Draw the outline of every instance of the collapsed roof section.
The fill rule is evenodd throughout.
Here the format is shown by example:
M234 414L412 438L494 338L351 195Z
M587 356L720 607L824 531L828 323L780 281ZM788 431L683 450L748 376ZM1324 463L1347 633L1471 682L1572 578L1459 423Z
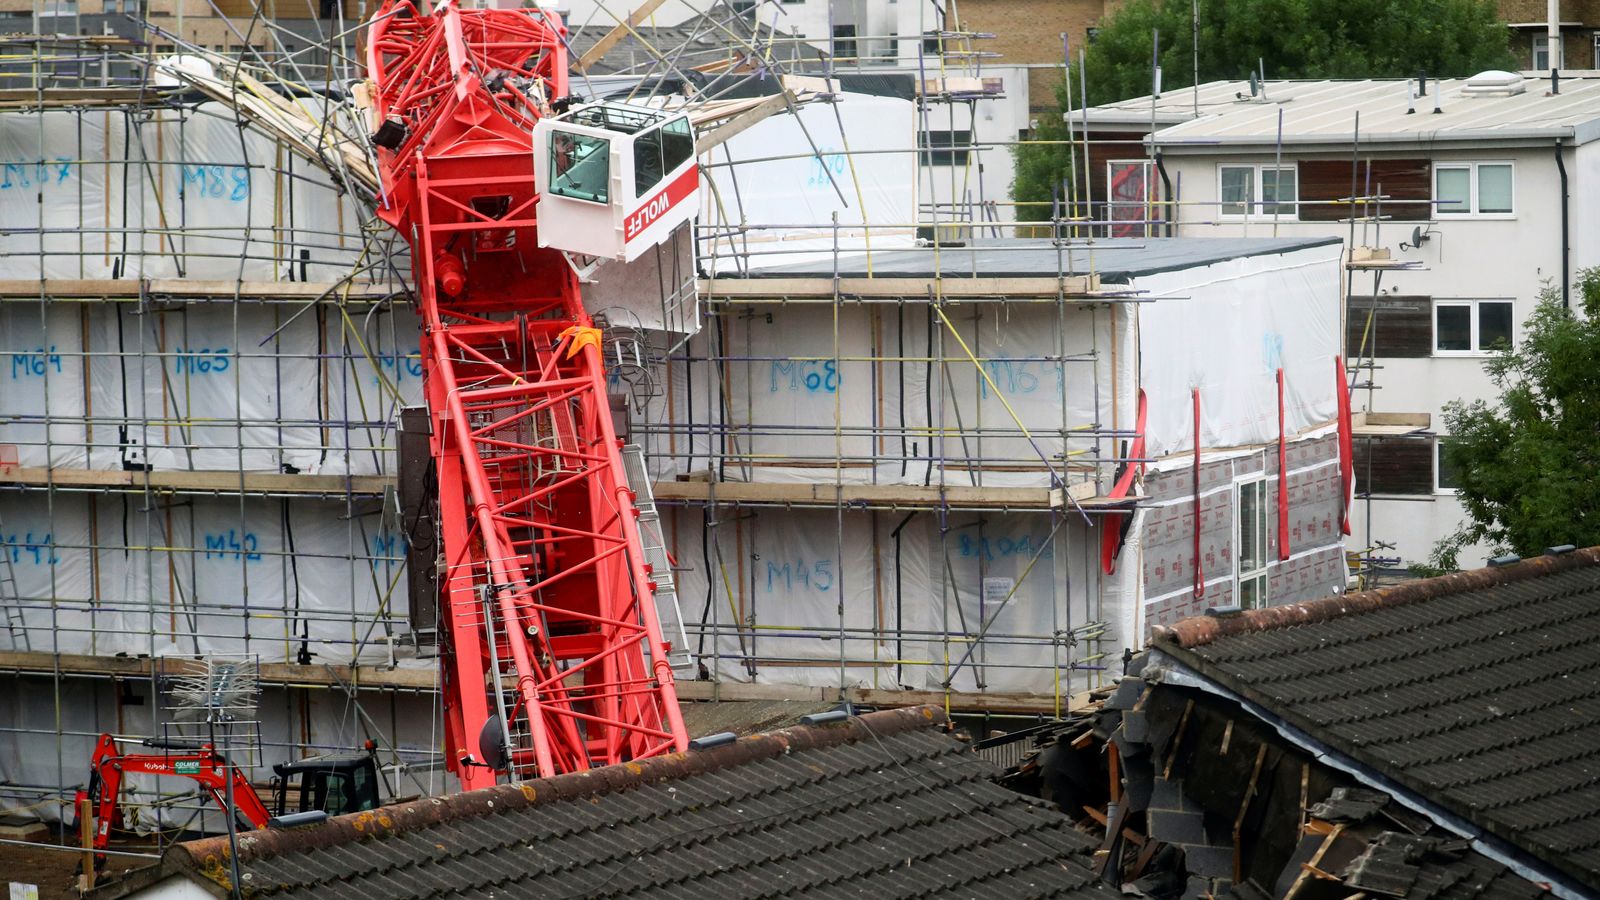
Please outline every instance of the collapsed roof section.
M1600 883L1600 789L1594 763L1600 732L1600 548L1589 548L1377 590L1219 617L1191 619L1157 631L1150 677L1235 699L1300 747L1351 773L1362 783L1388 792L1489 854L1582 896L1580 885Z

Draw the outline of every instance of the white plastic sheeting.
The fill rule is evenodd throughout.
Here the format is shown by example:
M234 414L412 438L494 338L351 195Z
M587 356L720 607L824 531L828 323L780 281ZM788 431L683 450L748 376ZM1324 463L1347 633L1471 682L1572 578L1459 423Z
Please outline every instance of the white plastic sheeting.
M192 655L251 652L266 661L293 661L303 645L320 660L336 663L388 661L387 633L405 628L390 619L404 607L403 540L376 500L360 502L350 517L343 502L305 500L156 498L148 508L142 495L24 494L7 496L0 547L12 560L27 641L10 629L0 632L0 644L9 649L104 655Z
M1154 458L1194 448L1192 389L1200 389L1202 448L1245 446L1275 441L1279 435L1276 371L1281 367L1285 374L1285 429L1290 436L1332 419L1336 412L1335 362L1341 355L1341 246L1333 244L1284 253L1247 257L1180 271L1140 277L1135 286L1156 302L1139 307L1140 379L1149 403L1147 450Z
M796 114L778 114L765 119L701 157L712 182L704 191L700 226L715 237L701 240L701 264L709 271L737 271L742 265L730 255L749 253L752 265L780 265L825 255L834 245L831 229L836 215L845 246L863 246L862 226L870 226L873 250L909 244L917 210L916 111L910 100L841 91L834 102L802 104ZM763 227L730 234L754 223Z
M167 469L279 471L284 464L300 472L370 474L393 471L393 423L399 407L420 403L422 378L416 318L408 308L352 307L308 311L290 320L297 307L254 304L171 304L141 311L132 303L34 305L12 302L0 306L0 444L14 445L20 464L119 469L125 461Z
M1062 691L1081 690L1092 682L1094 671L1070 666L1092 653L1088 645L1051 644L1051 636L1099 618L1094 532L1077 518L1054 520L1049 514L959 515L942 520L937 512L883 513L766 510L722 513L717 526L703 530L700 509L677 509L668 524L679 567L679 593L693 648L720 679L744 682L887 688L941 689L947 678L957 690L1053 691L1060 675Z
M257 133L239 129L235 117L220 104L208 102L182 114L175 110L0 112L0 208L5 209L0 251L7 278L108 278L116 271L121 277L268 280L292 277L327 283L346 274L361 255L360 220L354 202L334 191L325 173Z
M1097 450L1093 436L1063 437L1063 430L1132 425L1135 347L1131 313L1125 308L1068 307L1058 313L1052 304L972 305L952 308L947 315L980 364L967 359L947 327L922 305L875 304L831 309L819 306L766 307L727 326L724 335L701 334L679 353L641 421L655 473L659 478L704 469L726 444L726 477L732 480L801 483L837 479L843 483L1047 486L1065 448L1076 459ZM728 357L721 369L705 358L713 347ZM1110 439L1101 439L1098 450L1109 452ZM1058 365L1051 357L1076 357Z

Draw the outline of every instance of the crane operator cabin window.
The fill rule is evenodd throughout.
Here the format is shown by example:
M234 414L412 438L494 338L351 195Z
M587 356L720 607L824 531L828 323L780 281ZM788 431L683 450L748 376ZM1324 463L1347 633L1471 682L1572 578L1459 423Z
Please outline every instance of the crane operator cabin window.
M557 130L553 135L550 146L550 189L552 193L581 200L609 204L609 141L603 138Z

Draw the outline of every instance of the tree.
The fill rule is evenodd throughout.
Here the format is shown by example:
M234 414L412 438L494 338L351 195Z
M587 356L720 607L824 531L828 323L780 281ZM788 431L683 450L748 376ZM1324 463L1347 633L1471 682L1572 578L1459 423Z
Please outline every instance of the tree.
M1419 0L1406 4L1385 0L1203 0L1199 4L1201 80L1244 79L1260 65L1270 79L1407 77L1426 72L1431 77L1465 76L1489 69L1516 69L1516 61L1509 49L1509 31L1498 17L1493 0ZM1085 48L1083 67L1091 104L1113 102L1150 93L1153 32L1159 28L1163 92L1193 86L1192 0L1129 0L1101 22L1094 41ZM1016 147L1017 175L1012 194L1014 201L1050 201L1052 188L1068 177L1068 154L1062 145L1022 145ZM1060 111L1068 108L1064 84L1057 88L1057 111L1041 116L1036 140L1065 140ZM1037 220L1049 217L1049 206L1019 207L1019 218ZM1075 93L1079 84L1076 59L1066 72Z
M1489 543L1499 553L1509 551L1534 556L1547 547L1565 544L1600 545L1600 267L1580 271L1575 287L1585 314L1576 316L1563 306L1559 291L1547 283L1526 326L1526 336L1516 347L1502 350L1484 365L1500 395L1497 404L1456 401L1446 405L1443 418L1451 438L1440 447L1444 463L1457 473L1458 495L1470 521L1434 549L1433 563L1438 569L1454 570L1460 550L1475 543Z

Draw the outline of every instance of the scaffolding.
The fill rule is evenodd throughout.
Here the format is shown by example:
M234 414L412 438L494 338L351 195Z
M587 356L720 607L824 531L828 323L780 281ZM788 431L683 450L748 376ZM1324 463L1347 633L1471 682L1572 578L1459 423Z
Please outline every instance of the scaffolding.
M151 737L174 723L151 699L178 659L236 651L259 659L261 759L265 763L376 740L394 793L440 793L437 687L430 649L405 602L408 525L397 492L400 413L421 400L405 245L373 218L377 189L363 173L357 26L337 17L305 45L259 12L246 23L220 16L222 39L203 46L148 21L140 38L39 36L5 41L7 178L1 257L0 338L15 390L0 404L1 598L8 615L0 664L20 683L48 686L49 705L8 710L0 736L56 743L0 787L0 807L58 811L86 772L87 749L100 731ZM1120 468L1135 466L1134 383L1116 381L1117 354L1130 352L1135 293L1098 283L1096 241L1128 228L1157 234L1182 199L1147 197L1135 216L1066 191L1042 224L1018 220L1019 204L984 195L978 167L1020 141L982 137L977 104L999 98L978 33L963 31L951 1L930 54L918 33L911 118L892 139L824 149L805 128L792 153L735 159L723 148L702 156L715 212L691 233L700 267L697 315L680 286L696 274L672 252L662 257L657 325L611 309L605 349L659 508L698 681L679 685L685 699L789 697L881 705L936 702L951 710L1062 716L1083 692L1120 676L1114 649L1138 641L1107 624L1099 535L1132 510L1114 490ZM593 30L629 38L638 55L585 89L649 104L686 91L703 110L771 77L794 78L776 101L738 101L699 126L724 135L781 110L834 120L842 137L840 59L776 29L777 2L749 13L717 0L678 47L649 46L620 9ZM745 198L764 163L814 159L828 190L857 220L753 220ZM973 239L1043 234L1053 264L1024 278L986 275ZM864 167L874 155L913 167L916 196L903 218L870 218ZM903 253L932 274L901 278L873 266ZM785 264L812 267L792 277L763 277Z

